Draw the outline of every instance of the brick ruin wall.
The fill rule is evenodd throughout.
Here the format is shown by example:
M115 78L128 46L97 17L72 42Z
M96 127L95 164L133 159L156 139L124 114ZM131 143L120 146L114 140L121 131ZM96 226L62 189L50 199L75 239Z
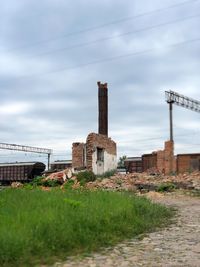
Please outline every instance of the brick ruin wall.
M80 169L85 167L84 156L84 150L85 144L83 143L79 143L77 142L72 144L72 167L76 169Z
M190 167L190 156L188 155L181 155L183 156L178 156L177 159L177 168L178 172L182 173L188 171L189 171Z
M164 172L165 174L169 174L177 171L176 166L176 159L174 155L174 142L172 141L167 141L165 142L164 157Z
M97 146L99 148L105 149L103 150L108 153L106 154L112 155L116 157L117 152L116 143L110 138L102 134L90 133L87 138L86 143L86 144L77 142L72 144L72 167L76 169L82 169L86 167L89 170L93 170L93 154L96 150Z
M171 141L166 141L164 150L160 150L152 153L153 154L147 154L142 156L143 170L144 171L157 171L159 172L167 175L174 172L180 173L196 171L200 171L200 153L186 154L180 154L175 157L174 154L174 143Z
M103 149L109 154L116 156L117 152L116 143L110 138L102 134L90 133L87 138L86 143L86 155L87 169L92 170L92 163L93 161L92 156L95 151L97 147Z
M157 157L157 153L155 152L151 153L153 154L146 154L142 155L142 168L143 172L144 172L150 169L155 168L156 168Z
M150 169L155 169L161 173L168 174L169 174L176 171L176 159L174 155L174 143L171 141L166 141L164 150L162 150L156 151L151 154L145 156L144 154L142 158L143 160L143 171L147 171L149 165Z
M200 154L181 154L177 155L177 169L178 173L182 173L192 171L200 171Z

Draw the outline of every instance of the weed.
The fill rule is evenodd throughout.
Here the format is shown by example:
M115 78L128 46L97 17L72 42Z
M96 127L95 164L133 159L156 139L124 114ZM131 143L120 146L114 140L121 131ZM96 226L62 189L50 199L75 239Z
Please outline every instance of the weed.
M68 204L72 206L74 208L79 207L82 203L79 201L74 200L72 199L64 198L64 201Z
M116 182L120 187L122 184L122 180L121 179L117 179Z
M171 171L169 175L172 176L176 176L177 174L177 172L176 171L172 171L172 173Z
M49 180L44 180L42 181L42 185L46 187L56 187L62 184L61 183L60 181L55 179L56 180L47 179Z
M156 191L161 192L170 192L175 190L176 189L176 185L172 183L163 183L159 185Z
M33 180L32 180L30 184L34 186L41 186L43 182L44 177L40 176L35 177Z
M74 180L70 179L69 181L68 179L66 183L65 181L64 188L65 189L67 190L72 189L72 187L74 184Z
M96 179L96 178L95 174L91 171L82 171L80 172L76 175L77 179L80 183L82 185L83 185L88 182L95 181Z
M194 190L196 189L192 190L188 190L187 192L187 189L184 193L187 195L189 195L193 197L200 197L200 190L198 189Z
M97 175L97 178L102 178L100 179L107 178L108 178L112 176L116 173L116 172L115 168L114 170L111 170L107 171L101 175Z
M32 185L34 184L29 183L25 183L23 186L23 188L27 189L28 190L32 190L37 186Z

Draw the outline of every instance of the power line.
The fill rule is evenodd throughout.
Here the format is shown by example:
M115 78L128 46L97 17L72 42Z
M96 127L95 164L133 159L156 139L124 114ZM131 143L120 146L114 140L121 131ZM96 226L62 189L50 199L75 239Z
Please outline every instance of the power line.
M163 23L162 23L156 25L150 26L137 30L127 32L113 36L97 39L89 42L81 43L66 47L45 52L35 55L31 56L30 58L43 56L51 54L57 52L59 52L73 49L87 46L98 43L104 41L106 41L118 38L119 37L125 36L138 33L147 31L151 30L168 25L173 24L180 22L197 18L200 16L200 14L196 14L198 15L194 15L178 19Z
M34 155L20 154L15 154L11 153L13 154L7 154L1 155L0 153L0 158L13 158L20 157L36 158L36 157L45 158L45 155ZM157 137L153 138L147 138L132 140L135 142L145 143L143 142L145 141L151 141L162 140L163 137ZM54 154L54 152L52 155L53 157L58 156L65 156L66 158L66 152L62 151L64 152L58 152ZM189 136L197 134L196 132L192 132L194 133L186 134L181 134L175 136L177 137ZM184 144L192 146L196 145L200 145L199 144L189 143L185 143L184 141ZM183 144L179 142L181 141L176 141L177 146L178 145Z
M133 141L136 142L140 142L140 144L146 142L144 141L148 141L161 140L162 142L163 137L154 137L152 138L145 138L141 139L131 140L129 142ZM192 132L194 133L186 134L179 134L175 136L178 137L182 137L189 136L193 135L193 136L197 134L196 132ZM55 156L61 156L65 155L66 157L66 152L62 151L64 152L57 152L54 154L52 155Z
M187 4L191 4L195 2L197 2L200 0L188 0L190 1L185 1L180 3L174 4L164 8L161 8L146 12L136 15L119 19L120 20L116 20L106 23L96 26L92 27L88 27L88 28L77 31L70 32L66 34L40 41L34 42L36 43L28 44L19 47L15 47L8 50L6 51L8 52L10 52L14 50L19 50L25 48L31 47L39 45L43 43L46 43L60 39L66 38L70 36L81 34L88 32L97 30L103 28L107 26L121 23L127 21L140 18L151 14L163 12L163 11L179 7ZM7 52L5 51L3 51L3 52Z
M84 67L92 65L94 65L106 62L116 61L116 60L125 58L137 56L147 54L153 52L157 50L157 48L151 48L145 50L133 52L132 53L124 54L117 56L110 57L93 61L85 63L78 65L66 67L45 72L39 74L35 74L31 75L23 76L11 79L8 80L10 81L15 81L23 79L28 79L42 76L65 71ZM180 46L181 46L192 43L199 42L200 40L200 38L195 38L197 39L192 39L180 42L175 43L164 47L165 48L174 48Z

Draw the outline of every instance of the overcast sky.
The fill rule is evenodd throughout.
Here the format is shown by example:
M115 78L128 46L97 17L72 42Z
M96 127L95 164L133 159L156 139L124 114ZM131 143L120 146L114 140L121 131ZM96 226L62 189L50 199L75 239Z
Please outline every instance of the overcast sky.
M71 158L71 143L79 141L84 142L89 132L97 132L97 81L108 82L109 98L109 136L117 142L118 155L137 156L163 148L164 142L169 139L169 131L168 106L165 100L165 90L172 90L200 101L200 77L199 73L200 65L200 1L168 0L100 0L45 0L2 0L0 11L0 142L21 144L49 148L53 148L54 154L51 160ZM174 105L174 127L175 153L200 152L200 114ZM5 151L0 150L0 162L14 161L20 157L24 160L44 160L36 155Z

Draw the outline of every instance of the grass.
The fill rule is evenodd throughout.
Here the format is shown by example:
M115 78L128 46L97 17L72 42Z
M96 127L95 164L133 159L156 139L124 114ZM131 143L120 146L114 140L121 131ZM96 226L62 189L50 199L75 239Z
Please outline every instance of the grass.
M107 171L101 175L96 175L96 178L104 179L105 178L109 178L115 174L116 174L117 170L116 172L116 169L111 170Z
M159 185L156 191L161 192L171 192L175 190L176 189L176 185L170 182L166 182L168 183L163 183Z
M96 177L94 173L91 171L86 170L86 171L79 172L76 176L77 180L79 181L81 185L84 185L85 183L95 181Z
M187 195L194 197L200 197L200 190L198 189L194 190L196 189L192 190L184 190L184 193Z
M124 193L96 191L98 192L82 191L63 191L55 189L49 192L45 192L38 189L5 189L0 192L0 266L34 266L53 262L59 259L64 259L69 255L77 255L94 251L102 247L113 245L120 241L146 232L151 231L157 227L167 223L172 214L172 211L162 206L151 203L149 200Z

